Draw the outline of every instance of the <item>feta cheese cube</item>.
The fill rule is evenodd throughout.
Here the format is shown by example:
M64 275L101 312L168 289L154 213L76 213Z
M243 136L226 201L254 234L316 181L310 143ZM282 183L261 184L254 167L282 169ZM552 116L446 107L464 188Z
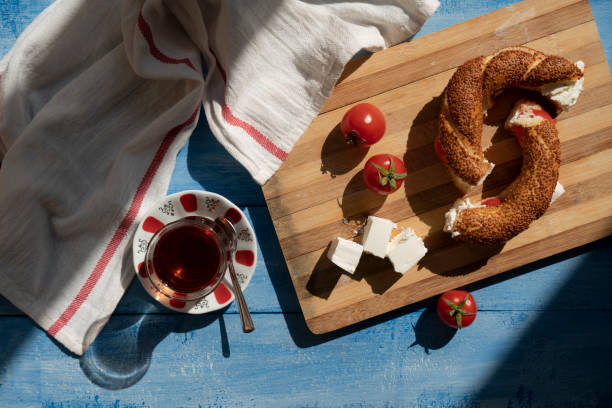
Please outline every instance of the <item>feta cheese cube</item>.
M389 243L387 255L393 265L395 272L404 274L415 265L427 253L427 249L424 244L421 238L417 236L413 230L409 228L403 230Z
M338 237L332 242L327 254L329 260L347 272L353 274L358 264L363 251L363 246L355 242Z
M387 253L388 243L393 229L396 228L396 224L389 220L373 216L369 216L364 231L363 242L363 249L366 253L370 253L378 257L383 258L385 257Z

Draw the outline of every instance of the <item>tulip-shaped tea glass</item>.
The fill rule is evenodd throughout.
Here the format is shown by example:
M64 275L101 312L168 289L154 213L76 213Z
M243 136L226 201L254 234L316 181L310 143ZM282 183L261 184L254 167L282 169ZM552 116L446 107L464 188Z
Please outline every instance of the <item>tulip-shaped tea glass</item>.
M167 224L158 230L149 242L145 258L146 273L156 291L167 298L188 301L201 299L214 291L221 282L225 273L230 238L214 221L204 217L194 216L189 216Z

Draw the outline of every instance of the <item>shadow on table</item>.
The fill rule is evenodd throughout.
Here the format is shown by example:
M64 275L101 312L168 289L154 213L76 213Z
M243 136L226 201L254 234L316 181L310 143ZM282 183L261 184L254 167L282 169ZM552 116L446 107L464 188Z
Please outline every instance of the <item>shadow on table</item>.
M234 159L216 139L210 129L203 109L201 109L199 121L185 148L187 155L187 170L192 178L202 186L205 190L214 192L222 195L238 205L243 206L266 205L261 188L252 178L244 167Z
M116 390L127 388L137 383L148 371L154 350L170 333L186 333L203 328L218 320L220 329L220 352L225 357L231 356L223 314L226 308L213 313L193 315L172 312L162 307L149 296L135 278L130 290L128 305L119 304L118 313L114 314L89 348L81 357L76 356L58 343L60 349L71 357L78 358L81 369L91 382L103 388ZM122 309L140 311L136 314L128 313L122 314Z
M611 346L612 320L609 316L612 310L608 302L612 291L612 274L608 273L612 264L612 255L608 252L612 241L611 237L604 239L551 258L547 264L591 251L570 277L549 301L545 308L546 312L539 314L481 387L473 402L476 406L485 402L494 405L526 407L539 406L608 406L612 400L612 377L609 372L612 362ZM544 266L544 262L538 262L528 267L524 267L511 272L511 276ZM588 272L595 268L603 273L594 276ZM577 307L570 310L564 305L569 303Z
M34 323L19 310L10 303L7 299L0 295L0 308L2 317L4 321L2 327L5 323L11 329L2 331L2 339L0 343L0 388L9 369L9 365L13 357L17 355L22 345L26 343L25 339L31 335L33 330L37 330ZM28 320L27 324L20 324L19 320L25 320ZM20 319L16 316L23 318Z
M220 347L222 355L229 358L230 353L225 326L222 314L189 315L172 313L160 315L156 314L148 314L143 310L144 314L132 315L114 315L84 355L80 357L79 362L81 368L90 381L103 388L117 390L127 388L135 384L145 375L149 368L155 347L171 333L186 333L203 328L219 319L220 331Z

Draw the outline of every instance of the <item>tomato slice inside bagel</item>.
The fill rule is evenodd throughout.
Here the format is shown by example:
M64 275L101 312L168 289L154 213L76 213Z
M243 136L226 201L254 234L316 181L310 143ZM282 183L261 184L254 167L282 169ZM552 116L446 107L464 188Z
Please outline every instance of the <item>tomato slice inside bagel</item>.
M518 142L521 144L523 143L523 128L519 126L516 126L512 128L512 131Z
M548 121L552 124L556 124L556 119L553 119L548 112L542 109L533 109L531 110L526 110L519 113L520 116L525 116L533 118L536 117L540 117ZM513 126L511 130L519 143L522 144L524 139L524 128L520 126Z
M556 119L554 119L549 115L547 111L538 109L535 109L531 111L535 116L539 116L549 121L554 124L556 124Z
M446 155L442 146L439 140L439 136L437 136L434 141L434 148L437 156L440 161L447 164L447 160Z
M493 207L499 206L501 204L505 201L504 199L497 197L491 197L481 202L481 205Z

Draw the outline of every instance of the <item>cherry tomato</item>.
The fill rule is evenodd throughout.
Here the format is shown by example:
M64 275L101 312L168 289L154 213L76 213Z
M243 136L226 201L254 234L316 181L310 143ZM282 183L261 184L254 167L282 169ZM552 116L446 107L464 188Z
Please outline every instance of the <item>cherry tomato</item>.
M459 328L467 327L475 320L477 312L477 305L472 295L466 291L460 290L450 290L439 297L437 304L437 313L443 323L450 327Z
M346 112L341 122L341 132L347 144L352 144L359 147L368 147L377 142L383 137L386 129L386 124L384 116L380 110L374 105L367 103L361 103L356 105Z
M406 168L402 160L391 154L380 154L371 157L366 162L363 174L365 183L370 190L381 195L386 195L396 191L400 188L406 175Z

